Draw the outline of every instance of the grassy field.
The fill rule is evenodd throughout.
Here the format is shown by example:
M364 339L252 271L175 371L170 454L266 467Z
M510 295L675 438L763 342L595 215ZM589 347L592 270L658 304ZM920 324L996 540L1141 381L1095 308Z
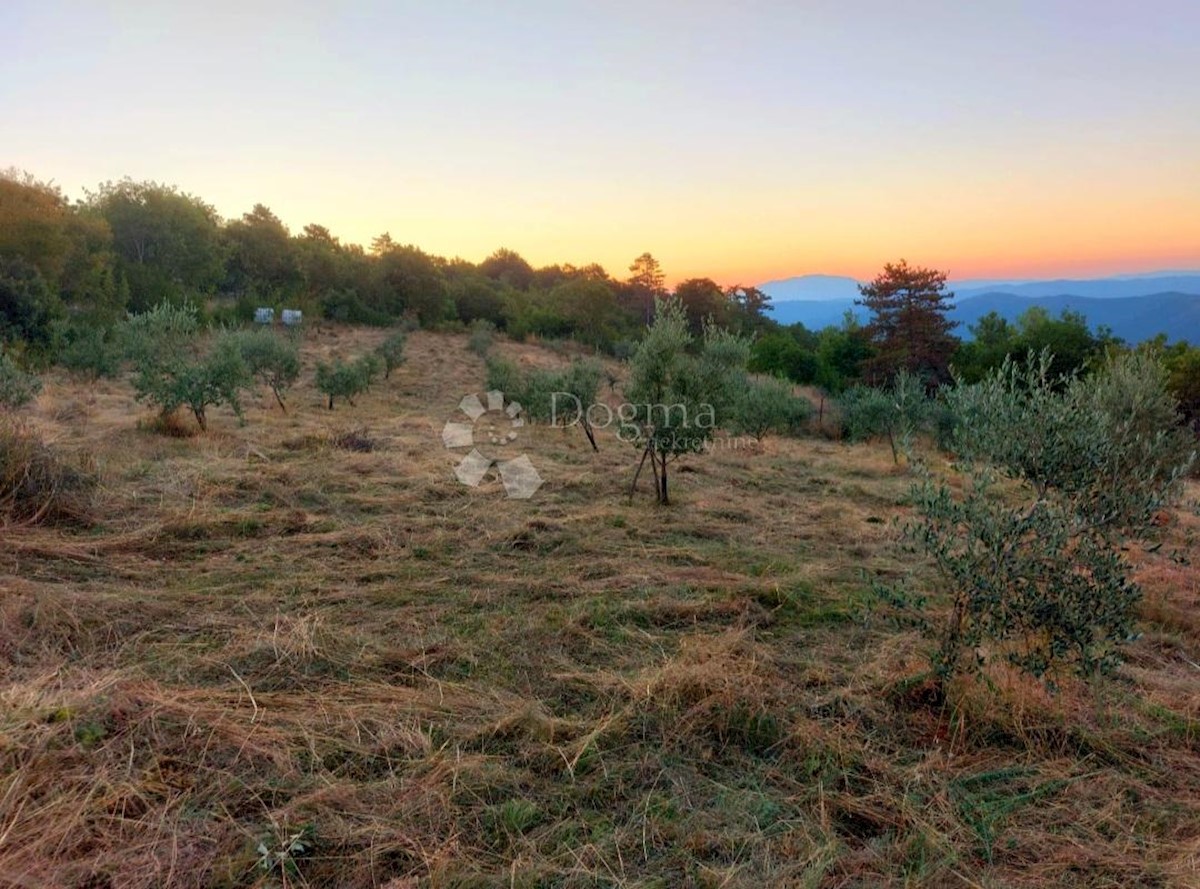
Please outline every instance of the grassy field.
M246 426L217 411L207 435L175 439L143 429L151 415L123 382L86 383L52 375L29 417L46 439L91 467L101 481L90 525L3 528L0 550L0 887L623 887L1050 887L1200 887L1200 571L1179 561L1200 527L1193 510L1172 514L1160 550L1131 553L1146 593L1142 631L1117 679L1097 689L1067 687L1055 696L1016 676L956 689L953 708L936 703L921 682L923 640L864 614L869 575L936 583L927 565L898 545L892 520L903 513L910 479L884 445L848 446L816 436L713 451L675 472L672 508L655 507L647 486L627 500L635 452L603 430L594 454L579 430L523 429L519 442L547 482L531 501L506 500L498 482L462 487L439 434L464 394L483 389L484 365L459 334L412 334L408 362L354 405L328 412L310 380L318 356L363 351L383 337L379 331L312 330L305 344L306 375L282 413L266 391L250 400ZM495 350L521 362L565 362L551 349L501 342Z

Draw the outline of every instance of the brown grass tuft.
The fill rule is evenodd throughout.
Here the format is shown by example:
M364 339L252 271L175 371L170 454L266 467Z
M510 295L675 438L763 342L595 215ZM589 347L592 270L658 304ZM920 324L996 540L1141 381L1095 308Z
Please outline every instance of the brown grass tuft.
M12 419L1 419L0 424L0 524L86 523L95 480L91 474L65 460L41 440L32 429Z

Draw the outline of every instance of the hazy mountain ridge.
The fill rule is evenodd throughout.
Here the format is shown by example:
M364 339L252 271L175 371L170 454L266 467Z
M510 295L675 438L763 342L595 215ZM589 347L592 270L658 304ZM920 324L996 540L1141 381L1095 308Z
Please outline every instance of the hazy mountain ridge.
M984 286L949 286L955 293L955 307L950 316L960 322L959 335L970 336L967 327L992 310L1011 321L1033 306L1041 306L1055 316L1067 309L1084 313L1092 329L1103 324L1128 342L1137 342L1164 333L1171 342L1182 340L1200 344L1200 273L1178 273L1146 276L1119 276L1087 280L1028 281ZM773 319L782 324L801 323L812 329L840 323L847 309L864 322L869 315L863 307L853 304L858 294L856 281L847 277L808 275L759 285L774 301Z

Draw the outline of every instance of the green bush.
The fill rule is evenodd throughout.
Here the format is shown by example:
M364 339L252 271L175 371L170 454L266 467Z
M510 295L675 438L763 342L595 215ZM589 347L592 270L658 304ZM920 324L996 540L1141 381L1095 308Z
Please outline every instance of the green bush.
M812 405L808 400L794 395L791 385L771 377L761 378L747 377L740 386L732 411L731 430L739 434L748 434L760 441L769 434L796 434L812 415Z
M1120 549L1127 540L1152 534L1154 512L1172 498L1192 458L1165 384L1165 372L1152 356L1137 354L1120 357L1088 379L1062 379L1051 375L1052 357L1045 353L1020 364L1008 361L977 385L959 387L947 397L957 416L956 448L968 477L962 496L926 472L911 494L917 518L906 527L906 537L931 557L950 586L951 612L941 623L931 617L924 599L888 590L889 601L907 611L938 640L931 661L940 680L983 669L992 658L1002 657L1020 669L1052 683L1063 669L1091 678L1116 664L1118 647L1131 636L1139 592Z
M41 382L37 377L22 370L6 353L0 352L0 408L14 410L27 404L35 398L41 389Z
M489 390L502 392L508 400L519 403L526 415L535 420L555 422L564 426L579 424L593 449L599 450L587 414L588 408L596 402L598 389L604 374L602 366L597 361L576 359L564 370L534 369L525 374L515 365L503 359L489 358L487 362L487 386Z
M391 372L402 364L405 359L405 348L407 340L406 333L402 330L396 330L387 337L377 348L376 353L382 361L384 366L384 379L389 378Z
M318 363L316 371L316 385L319 391L328 396L328 409L333 411L336 398L343 398L353 407L355 397L368 389L374 376L378 374L382 362L373 355L364 355L349 363L337 357L330 365L324 362Z
M157 405L163 418L184 407L190 410L201 430L207 430L207 412L210 407L225 405L231 408L240 421L243 417L239 394L252 383L251 372L237 349L218 347L205 351L201 348L197 315L193 307L164 304L129 319L122 331L122 338L135 368L133 383L137 398Z
M223 335L216 348L232 350L244 362L249 373L270 389L281 409L286 413L286 406L283 396L299 377L301 366L299 350L295 342L268 329L254 328L229 332Z
M889 443L894 461L899 463L900 453L911 453L914 436L928 426L934 415L933 406L919 377L902 370L895 377L890 386L883 388L856 386L847 389L838 399L845 437L850 441L866 441L884 437Z
M377 354L373 352L362 355L354 361L353 365L362 378L364 389L369 390L378 377L384 371L384 360Z
M486 357L494 341L495 325L486 319L477 319L471 323L471 331L468 343L468 348L480 357Z
M502 358L494 357L489 357L486 362L487 375L486 384L489 391L499 391L503 393L511 400L521 400L524 396L525 381L520 369L512 362Z
M57 348L57 362L67 370L93 379L116 376L120 368L120 352L108 331L98 326L88 325L60 327L56 332Z

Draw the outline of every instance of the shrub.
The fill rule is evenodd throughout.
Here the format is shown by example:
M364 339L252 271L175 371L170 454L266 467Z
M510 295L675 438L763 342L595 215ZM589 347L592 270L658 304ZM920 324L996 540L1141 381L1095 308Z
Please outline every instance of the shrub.
M1121 526L1140 526L1158 507L1182 465L1188 464L1194 443L1180 424L1176 402L1167 389L1167 373L1155 356L1141 352L1116 357L1089 378L1054 376L1051 371L1054 358L1046 350L1019 363L1009 359L979 383L947 392L946 401L960 421L954 447L960 455L994 464L1001 473L1030 485L1039 497L1053 496L1066 501L1091 520Z
M579 424L594 450L599 450L587 415L587 408L596 402L598 388L603 375L603 368L597 361L576 359L565 370L535 369L523 374L516 365L503 359L489 358L487 362L487 385L489 390L502 392L509 400L519 403L526 414L536 420L549 421L565 426Z
M368 353L359 357L353 362L353 366L362 379L364 391L369 389L384 368L384 360L374 353Z
M93 379L116 376L120 368L120 353L108 332L101 327L92 325L76 326L60 327L57 333L57 362L68 371Z
M805 399L794 395L791 385L774 378L748 378L741 383L732 411L731 429L740 434L749 434L760 442L768 433L791 434L799 431L812 414L812 405Z
M0 418L0 523L38 524L44 522L86 523L95 482L94 476L64 462L30 430L9 418Z
M22 370L6 353L0 352L0 408L14 410L27 404L35 398L41 389L41 382L37 377Z
M335 359L331 365L324 362L318 363L316 371L316 385L319 391L328 396L328 409L333 411L336 398L344 398L352 407L356 396L367 390L370 384L373 370L378 371L374 360L368 360L370 356L364 356L352 362L346 362L339 358Z
M405 349L407 338L406 333L402 330L396 330L387 337L377 348L376 353L382 361L384 366L384 378L388 380L391 372L402 364L405 359Z
M281 409L286 413L286 406L283 396L299 377L301 366L299 350L293 341L267 329L257 328L225 333L218 344L218 348L232 350L245 364L247 371L270 389Z
M511 400L521 401L524 396L525 382L520 370L514 363L505 359L496 357L489 357L486 362L487 375L486 384L489 391L499 391L503 393Z
M154 309L131 318L124 328L123 335L128 353L135 366L134 387L138 398L157 405L162 415L168 415L183 407L189 408L202 432L207 430L207 412L210 407L228 405L241 420L240 392L251 383L251 374L239 351L231 348L213 348L206 353L201 350L198 339L198 320L194 309L189 306L175 306L164 303Z
M594 450L599 451L588 415L588 409L595 403L603 369L597 361L576 359L564 370L558 371L538 369L531 372L524 391L522 404L533 418L547 420L565 427L578 424Z
M468 348L480 357L486 357L494 341L495 324L485 319L477 319L471 323L471 331L468 343Z
M926 473L911 494L917 518L906 527L906 537L931 556L951 588L951 613L938 627L927 615L924 600L893 591L891 603L915 612L917 623L938 637L932 661L941 682L963 673L981 670L993 656L1001 656L1020 669L1049 682L1064 668L1089 677L1109 670L1117 661L1117 647L1132 634L1133 611L1140 595L1119 548L1126 539L1151 534L1153 513L1169 500L1189 463L1161 366L1149 355L1123 356L1087 380L1052 378L1050 356L1045 353L1020 365L1009 361L975 386L962 387L948 397L958 416L957 447L969 480L961 497ZM997 484L1000 473L1017 482L1017 490Z
M933 403L926 397L924 385L918 376L900 370L887 388L855 386L845 391L838 400L846 438L851 441L865 441L885 437L890 446L894 462L898 463L901 453L910 453L914 436L928 425L933 415Z

